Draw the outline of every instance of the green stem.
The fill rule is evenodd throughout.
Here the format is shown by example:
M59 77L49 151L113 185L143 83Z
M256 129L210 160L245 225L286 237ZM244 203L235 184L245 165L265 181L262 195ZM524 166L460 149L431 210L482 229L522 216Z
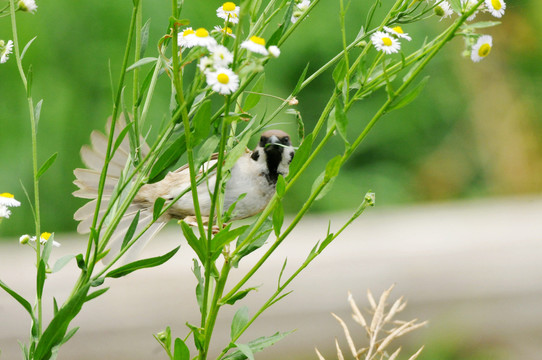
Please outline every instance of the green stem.
M183 92L182 79L182 71L179 65L179 54L180 54L177 42L178 29L178 25L175 23L173 27L172 42L171 40L172 47L173 81L177 97L177 99L181 112L181 117L185 131L185 135L190 179L192 194L196 219L201 238L205 241L206 238L199 201L197 188L195 162L193 152L192 136L191 132L189 119ZM177 0L172 0L172 9L173 15L175 18L178 12L177 5Z
M36 236L36 269L38 269L41 261L41 240L40 242L41 232L40 200L39 191L39 180L37 176L38 171L37 156L37 130L34 110L33 99L31 95L31 88L29 87L27 79L22 66L22 60L20 54L16 19L15 12L15 0L10 0L9 4L12 28L13 40L15 52L15 56L18 70L25 89L25 90L30 118L32 149L32 151L33 184L34 192L35 230ZM37 298L38 320L38 337L40 337L42 332L42 300L40 295Z
M113 108L110 131L110 135L108 139L106 154L102 171L100 177L98 188L98 195L96 199L96 210L95 210L91 228L97 231L93 234L92 230L88 241L87 250L85 258L85 263L88 263L91 251L92 245L97 244L100 233L100 228L96 229L103 193L108 167L112 157L111 151L113 142L113 136L116 123L118 116L119 107L123 90L126 73L126 69L128 65L131 45L133 38L139 5L141 1L136 1L133 8L125 51L119 79L115 101Z

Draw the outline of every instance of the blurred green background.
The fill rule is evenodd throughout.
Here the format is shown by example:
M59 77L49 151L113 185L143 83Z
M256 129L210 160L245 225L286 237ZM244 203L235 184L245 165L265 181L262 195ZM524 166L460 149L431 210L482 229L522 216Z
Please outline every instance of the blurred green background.
M509 2L503 24L484 31L494 36L494 47L491 56L477 64L462 56L463 41L459 38L448 44L424 72L432 77L420 97L407 107L384 117L341 172L332 192L314 206L313 211L340 211L354 208L368 189L377 192L377 206L539 192L542 188L542 121L538 101L542 98L540 61L542 50L537 30L542 18L542 3L533 0ZM75 231L73 212L85 202L73 197L73 169L82 166L79 154L80 147L88 142L92 129L102 130L112 108L109 63L116 84L130 16L131 1L41 1L36 15L17 14L22 44L38 35L24 60L25 68L32 64L34 75L33 94L35 101L44 98L38 135L40 164L57 151L57 161L41 180L42 229L52 232ZM0 235L12 236L32 232L31 212L20 183L32 192L30 127L23 89L13 57L0 67L0 191L13 193L23 204L0 228ZM289 95L306 63L313 71L340 50L338 2L323 1L282 48L281 58L269 62L265 92L284 97ZM329 71L301 93L298 106L308 129L312 128L333 86ZM336 137L325 153L304 177L304 183L289 194L284 206L290 211L298 209L326 160L341 152L343 148L341 140ZM150 44L146 56L156 56L155 44L166 29L170 8L168 0L144 3L144 20L151 18ZM183 17L191 19L193 25L211 28L218 23L213 15L219 1L186 1ZM384 99L384 94L378 94L357 105L349 115L349 132L353 134L361 130ZM451 21L435 18L405 27L415 40L405 48L413 50L424 38L443 30ZM169 87L163 78L157 90L150 118L159 122L168 114ZM353 0L349 8L347 22L351 39L356 35L370 2ZM278 121L284 129L296 134L294 116L284 114ZM0 20L0 39L11 39L8 17ZM277 100L263 100L260 111L277 106ZM490 19L486 13L480 19Z

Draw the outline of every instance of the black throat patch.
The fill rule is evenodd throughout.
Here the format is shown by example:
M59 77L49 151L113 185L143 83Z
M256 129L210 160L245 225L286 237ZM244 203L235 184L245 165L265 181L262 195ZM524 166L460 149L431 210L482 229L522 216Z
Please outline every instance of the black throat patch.
M268 145L265 149L266 156L266 160L268 172L265 176L270 184L276 184L278 177L279 173L278 171L278 167L282 159L283 150L283 146L272 145Z

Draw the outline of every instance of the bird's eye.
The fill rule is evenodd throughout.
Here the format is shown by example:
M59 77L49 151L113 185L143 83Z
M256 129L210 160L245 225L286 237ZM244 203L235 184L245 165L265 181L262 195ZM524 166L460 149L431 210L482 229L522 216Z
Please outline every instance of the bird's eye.
M287 137L283 137L282 139L282 143L284 144L288 144L289 142L289 137L285 136Z
M267 139L265 136L261 136L260 141L260 143L266 143Z

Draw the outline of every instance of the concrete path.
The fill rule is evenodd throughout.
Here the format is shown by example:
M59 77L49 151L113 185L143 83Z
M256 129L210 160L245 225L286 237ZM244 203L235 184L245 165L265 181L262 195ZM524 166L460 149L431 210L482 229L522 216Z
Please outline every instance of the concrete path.
M290 286L294 292L272 308L255 323L250 337L240 338L243 342L279 331L298 330L276 345L257 355L256 359L315 359L314 346L332 355L335 337L343 339L341 328L329 313L334 311L354 327L346 299L347 291L351 290L359 305L366 306L366 288L378 294L395 282L392 299L404 295L410 302L402 319L430 320L429 326L408 337L414 346L451 339L466 346L481 344L507 350L509 359L539 359L542 352L542 197L525 197L379 209L369 209ZM161 255L181 243L181 250L171 261L159 268L140 271L125 278L107 281L108 293L86 304L73 326L81 326L76 336L63 347L58 360L79 359L167 359L152 335L170 325L178 338L186 335L185 322L197 323L199 318L194 298L195 279L191 272L193 255L176 226L172 224L145 251L145 256ZM323 238L330 219L332 230L338 229L347 218L347 214L308 216L247 286L263 285L258 292L251 293L245 300L252 314L274 289L284 258L288 258L287 274L303 261L315 242ZM30 249L19 245L16 239L4 239L0 243L0 279L32 300L35 280L32 264L34 257ZM24 311L5 292L0 292L0 360L21 359L17 340L26 341L29 323ZM75 263L70 263L63 271L51 275L47 281L45 299L54 296L61 302L68 296L76 274ZM62 246L54 250L53 259L85 251L85 238L72 234L55 236ZM226 309L218 321L215 343L224 344L229 341L230 321L239 303ZM256 253L233 272L233 279L239 279L262 251ZM47 301L45 305L50 314L53 302ZM356 329L358 344L365 340Z

